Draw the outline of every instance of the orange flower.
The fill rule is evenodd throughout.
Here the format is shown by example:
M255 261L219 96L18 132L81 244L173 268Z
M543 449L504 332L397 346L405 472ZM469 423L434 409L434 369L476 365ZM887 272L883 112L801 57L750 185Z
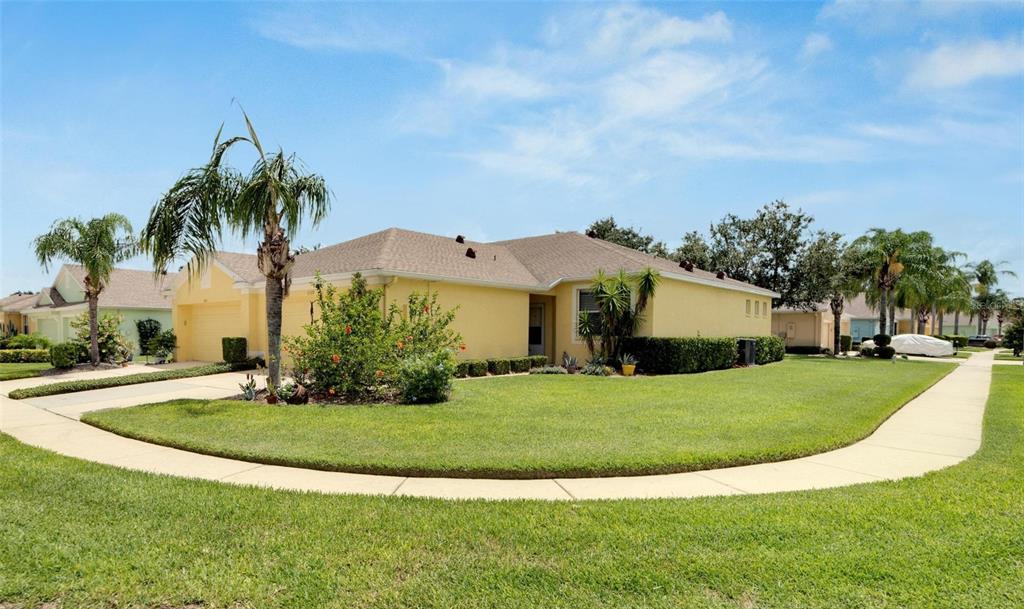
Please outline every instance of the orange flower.
M377 378L381 378L384 376L384 372L381 370L377 370L376 373L375 372Z
M429 313L430 311L430 307L429 305L425 305L423 309L424 313Z
M410 342L414 339L413 338L411 335L406 337L406 341Z
M467 349L467 345L463 342L464 343L460 343L459 347L460 351L466 351Z
M400 340L396 343L398 350L404 349L404 342Z
M351 325L346 325L344 331L344 332L346 335L351 334L352 330L352 329Z
M328 389L328 394L332 396L336 395L334 394L336 393L334 388L332 387Z
M339 354L333 354L331 357L331 361L335 364L336 364L340 363L340 359L341 359Z

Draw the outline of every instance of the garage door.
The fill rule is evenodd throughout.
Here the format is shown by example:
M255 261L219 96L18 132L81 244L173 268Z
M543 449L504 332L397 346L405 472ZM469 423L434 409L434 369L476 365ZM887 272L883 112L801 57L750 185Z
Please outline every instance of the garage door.
M41 318L37 320L37 332L48 338L55 343L60 342L60 338L58 321L54 319L45 319Z
M221 338L227 336L237 336L236 328L239 324L239 309L237 304L206 304L193 306L190 324L192 326L190 336L191 351L190 358L201 361L219 361L223 360Z

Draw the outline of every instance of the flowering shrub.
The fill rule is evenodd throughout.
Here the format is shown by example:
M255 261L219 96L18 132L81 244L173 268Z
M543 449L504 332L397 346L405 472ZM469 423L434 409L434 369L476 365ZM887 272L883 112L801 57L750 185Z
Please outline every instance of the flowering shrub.
M442 311L436 301L436 295L421 295L414 293L408 297L406 313L392 302L385 313L381 305L382 290L369 289L364 279L357 273L349 290L343 291L317 277L314 284L320 316L304 328L305 336L285 337L285 351L292 359L295 379L318 393L349 398L385 397L399 389L402 362L444 350L454 350L462 339L449 327L454 318L454 311Z
M456 365L454 357L451 351L447 349L437 349L436 351L415 356L404 360L400 368L398 383L400 388L402 401L409 404L418 403L435 403L447 401L451 391L452 379L455 373Z
M121 333L120 327L124 320L122 314L104 314L97 320L98 326L98 341L100 361L108 363L120 363L130 359L134 348L133 344ZM84 313L69 323L76 333L76 338L72 340L82 346L83 358L87 360L90 343L89 318L88 313Z

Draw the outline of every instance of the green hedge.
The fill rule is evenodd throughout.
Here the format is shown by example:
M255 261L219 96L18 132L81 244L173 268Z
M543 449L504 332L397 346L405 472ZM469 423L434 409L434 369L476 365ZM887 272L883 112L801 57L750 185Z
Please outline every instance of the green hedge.
M532 366L532 362L530 357L511 358L510 361L511 372L516 373L522 373L529 372Z
M510 360L502 358L492 358L487 360L488 373L489 372L494 375L505 375L510 373L511 367Z
M942 335L937 338L948 341L953 343L956 348L962 348L968 346L968 336L964 335Z
M754 337L756 353L755 363L759 365L764 365L775 362L782 361L785 354L785 344L783 339L777 336L770 335Z
M646 373L661 374L695 373L732 367L737 359L737 340L732 338L682 337L675 338L653 337L632 337L624 341L622 350L637 356L639 369Z
M237 363L245 361L248 355L247 340L245 337L222 337L222 356L224 361L228 363Z
M50 362L53 367L63 369L68 369L74 367L78 362L81 356L82 348L80 344L72 342L64 342L52 346L49 351Z
M49 349L5 349L0 351L0 363L45 363L50 361Z
M527 357L531 363L531 368L544 367L548 365L548 359L546 355L535 355Z
M852 336L848 335L841 335L840 338L841 352L845 353L851 350L852 346Z
M479 377L486 376L488 369L488 364L486 360L467 360L468 368L468 376L473 377Z
M255 359L244 362L231 364L225 363L212 364L183 369L165 370L149 373L142 373L122 376L62 382L11 391L9 397L13 399L21 399L69 393L152 382L209 375L235 371L249 370L256 367Z

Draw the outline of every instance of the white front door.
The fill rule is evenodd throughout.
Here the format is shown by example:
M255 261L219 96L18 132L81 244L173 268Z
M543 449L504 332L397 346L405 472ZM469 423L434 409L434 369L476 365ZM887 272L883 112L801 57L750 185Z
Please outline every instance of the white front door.
M542 355L546 354L545 343L546 338L544 324L544 303L535 303L530 305L529 310L529 350L528 348L529 355Z

